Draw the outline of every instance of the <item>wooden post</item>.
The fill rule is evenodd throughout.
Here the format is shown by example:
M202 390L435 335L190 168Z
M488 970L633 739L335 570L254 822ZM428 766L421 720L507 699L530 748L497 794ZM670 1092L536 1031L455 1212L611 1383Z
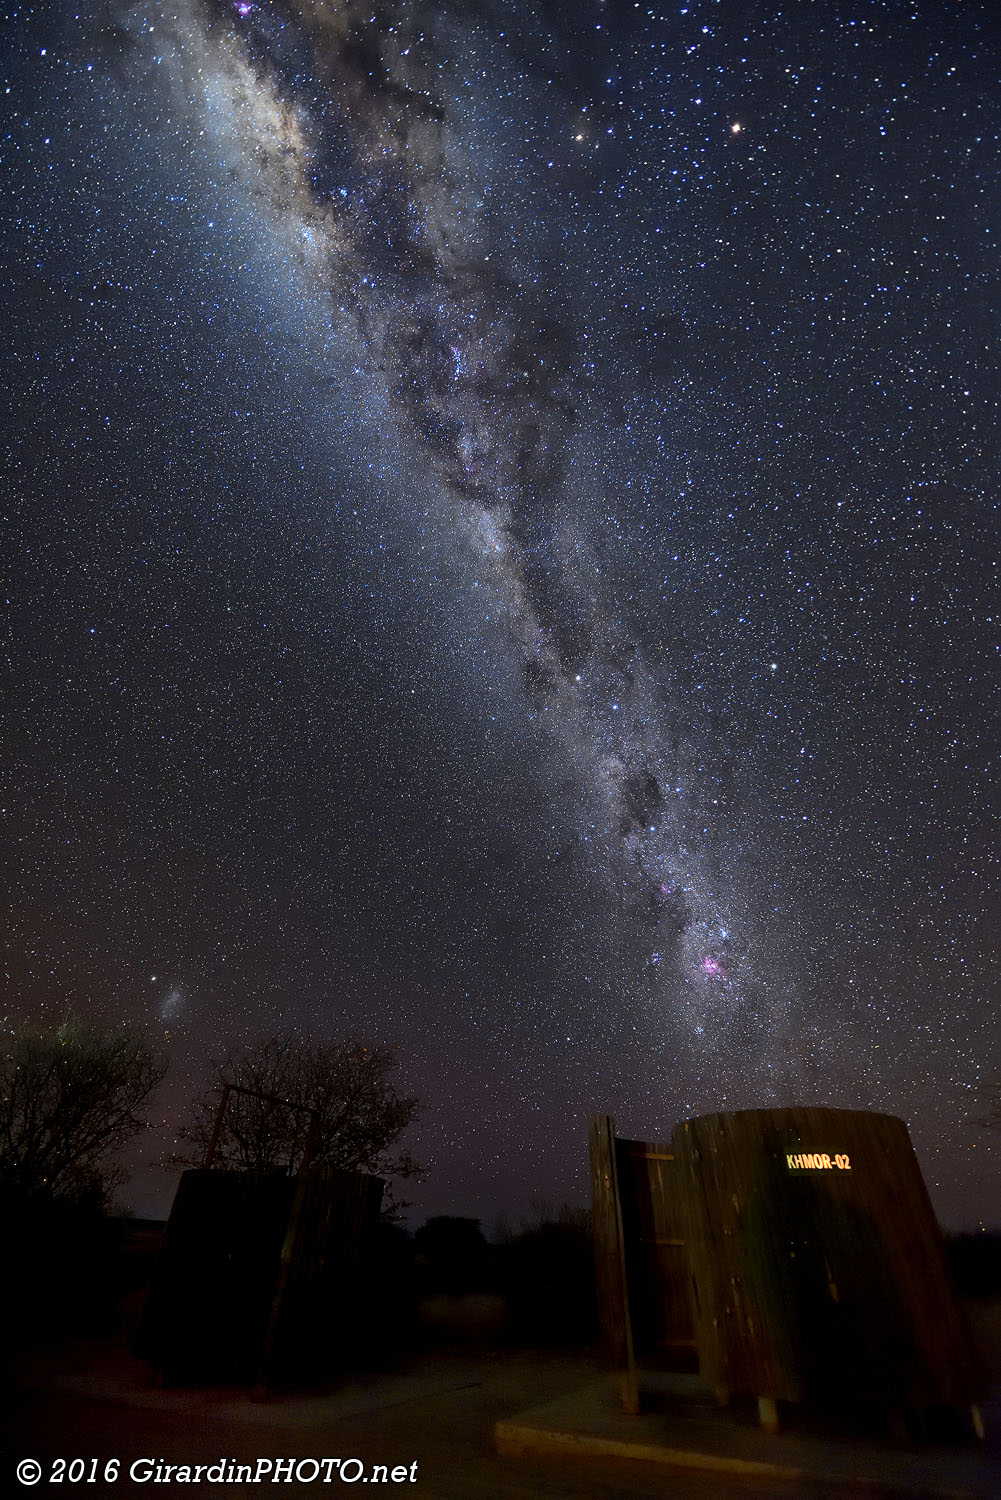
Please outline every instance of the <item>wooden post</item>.
M300 1173L304 1173L308 1170L319 1143L319 1127L320 1121L319 1110L312 1107L309 1111L309 1122L303 1150L303 1155L299 1169Z
M759 1424L763 1432L774 1435L779 1433L780 1427L776 1402L772 1396L758 1395L758 1406Z
M226 1109L232 1085L224 1084L219 1107L203 1165L206 1169L210 1167L214 1158L220 1138Z
M623 1227L616 1158L614 1119L602 1114L591 1121L589 1136L592 1176L592 1199L599 1313L604 1349L619 1369L623 1410L634 1415L639 1412L639 1395L630 1310Z

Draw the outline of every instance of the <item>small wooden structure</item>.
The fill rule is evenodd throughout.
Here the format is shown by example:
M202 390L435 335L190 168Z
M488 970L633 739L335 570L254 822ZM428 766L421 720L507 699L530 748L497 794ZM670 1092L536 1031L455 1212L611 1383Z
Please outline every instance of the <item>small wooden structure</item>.
M591 1123L591 1161L601 1323L606 1351L623 1373L623 1405L638 1410L638 1367L652 1350L679 1349L687 1336L697 1350L699 1367L724 1405L734 1393L758 1398L761 1425L776 1430L778 1402L888 1410L968 1405L984 1394L976 1357L947 1280L941 1237L904 1123L895 1117L858 1111L807 1108L744 1111L692 1119L674 1127L670 1143L654 1146L617 1139L609 1116Z
M281 1172L258 1174L204 1169L185 1171L176 1193L134 1349L168 1379L256 1381L262 1383L317 1374L341 1364L359 1335L362 1255L377 1222L384 1183L370 1175L313 1168L294 1177Z

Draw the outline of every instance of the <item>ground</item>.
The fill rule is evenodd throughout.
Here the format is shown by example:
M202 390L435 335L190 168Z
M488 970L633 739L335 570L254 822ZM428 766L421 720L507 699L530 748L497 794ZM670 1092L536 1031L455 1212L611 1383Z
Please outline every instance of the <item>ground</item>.
M13 1459L34 1458L43 1464L43 1480L34 1488L16 1487L10 1494L68 1493L72 1485L50 1483L55 1458L121 1458L123 1476L110 1485L101 1479L81 1485L86 1496L233 1494L263 1493L256 1485L150 1480L150 1491L124 1477L134 1459L147 1457L173 1464L210 1464L222 1457L249 1464L261 1457L359 1457L366 1464L409 1465L418 1460L417 1480L391 1487L430 1500L612 1500L670 1495L678 1500L834 1499L845 1487L753 1481L692 1470L666 1470L637 1462L587 1459L500 1459L493 1448L493 1423L594 1381L597 1370L592 1358L549 1353L449 1350L422 1353L377 1376L346 1380L326 1394L270 1396L260 1401L237 1389L202 1392L154 1389L150 1369L118 1346L81 1345L31 1357L21 1364L13 1406ZM343 1486L292 1482L280 1486L284 1496L331 1494Z

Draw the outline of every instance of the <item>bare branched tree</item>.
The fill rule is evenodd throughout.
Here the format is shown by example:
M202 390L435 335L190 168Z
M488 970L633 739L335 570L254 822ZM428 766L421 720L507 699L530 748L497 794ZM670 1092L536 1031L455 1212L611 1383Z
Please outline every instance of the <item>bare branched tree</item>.
M194 1102L191 1122L179 1132L184 1145L174 1160L183 1165L201 1166L212 1139L224 1087L230 1089L213 1159L215 1165L257 1172L299 1169L308 1149L315 1164L406 1178L420 1170L409 1153L396 1145L418 1111L418 1099L399 1094L389 1079L396 1060L391 1047L367 1048L358 1044L319 1044L278 1037L233 1052L214 1066L214 1085Z
M143 1110L166 1069L143 1033L126 1027L105 1034L72 1019L53 1029L7 1031L0 1044L0 1192L27 1197L106 1200L118 1179L115 1158L125 1143L148 1126Z

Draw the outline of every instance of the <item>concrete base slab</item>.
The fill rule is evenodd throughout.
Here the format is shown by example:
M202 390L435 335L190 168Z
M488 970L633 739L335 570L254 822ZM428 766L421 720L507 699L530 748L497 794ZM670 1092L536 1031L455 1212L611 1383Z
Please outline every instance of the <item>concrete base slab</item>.
M897 1450L876 1443L800 1436L793 1433L771 1436L724 1413L704 1409L695 1383L690 1391L679 1392L674 1408L629 1415L622 1412L615 1378L604 1378L583 1389L494 1424L496 1449L503 1457L592 1455L644 1461L668 1468L702 1469L772 1480L810 1481L849 1489L856 1487L902 1493L909 1496L940 1496L955 1500L997 1500L1001 1494L1001 1455L973 1447Z

